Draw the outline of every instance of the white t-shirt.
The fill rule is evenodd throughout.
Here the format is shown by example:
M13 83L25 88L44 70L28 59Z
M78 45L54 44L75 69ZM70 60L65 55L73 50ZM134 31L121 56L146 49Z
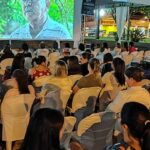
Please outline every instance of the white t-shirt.
M43 57L47 58L49 54L49 50L45 48L43 49L38 49L37 51L37 55L40 56L45 56Z
M143 88L140 86L134 86L136 87L131 87L126 90L122 91L119 92L119 93L113 102L109 104L107 108L106 109L107 111L111 111L116 113L120 113L124 104L128 102L136 102L140 103L144 105L149 109L150 107L150 95L147 90Z

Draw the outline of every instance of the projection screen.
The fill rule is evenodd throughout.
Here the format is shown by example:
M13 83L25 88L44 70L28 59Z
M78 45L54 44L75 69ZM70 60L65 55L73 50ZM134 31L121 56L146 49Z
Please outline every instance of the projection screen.
M0 10L0 39L19 40L33 40L31 39L38 40L72 40L73 38L73 34L74 12L74 0L6 0L0 0L1 9Z

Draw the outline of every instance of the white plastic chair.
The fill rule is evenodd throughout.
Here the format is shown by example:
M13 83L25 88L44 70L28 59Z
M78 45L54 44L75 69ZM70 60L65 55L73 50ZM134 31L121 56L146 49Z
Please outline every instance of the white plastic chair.
M84 77L83 76L79 74L77 75L71 75L68 77L72 80L73 84L74 85L77 80L78 82L78 80L82 78L80 77Z
M128 55L123 55L123 59L125 62L126 67L127 66L132 62L133 56L134 55L130 54Z
M76 118L72 116L67 116L66 118L65 116L64 127L63 126L64 130L63 136L61 142L63 146L63 147L67 149L69 146L70 141L72 136L72 132L74 128L76 122Z
M8 58L3 60L2 60L0 64L0 68L5 71L6 69L6 67L10 66L11 67L12 66L13 58Z
M87 105L86 104L86 103L88 99L90 96L97 97L98 97L98 95L100 92L101 88L99 87L92 87L88 88L83 88L77 91L78 92L74 95L72 105L72 110L71 108L72 113L75 113L75 111Z
M33 96L35 95L26 94L22 94L17 96L11 97L4 97L4 99L1 106L1 114L2 118L3 130L2 137L3 135L3 140L6 141L6 148L7 150L11 150L12 148L12 142L15 141L19 140L23 140L25 135L29 120L30 110L35 97Z

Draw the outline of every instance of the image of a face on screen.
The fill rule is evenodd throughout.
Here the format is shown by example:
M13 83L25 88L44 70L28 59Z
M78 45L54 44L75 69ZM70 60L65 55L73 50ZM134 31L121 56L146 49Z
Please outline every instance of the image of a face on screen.
M16 39L20 40L25 39L29 40L31 39L40 40L44 39L53 40L66 40L73 39L73 29L74 7L74 0L1 0L0 2L1 6L0 13L0 39Z

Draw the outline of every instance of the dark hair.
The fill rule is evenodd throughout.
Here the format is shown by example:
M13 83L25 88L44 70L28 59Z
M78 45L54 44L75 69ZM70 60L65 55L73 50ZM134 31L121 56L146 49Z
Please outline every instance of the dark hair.
M40 45L41 50L42 49L46 48L45 42L41 42Z
M43 63L44 62L46 62L46 58L43 56L37 56L39 57L35 59L36 63L39 65Z
M85 52L81 54L83 58L89 60L91 58L91 54L87 52Z
M80 49L78 50L84 51L85 49L85 45L82 43L80 43L78 48Z
M82 74L81 73L81 71L78 59L76 56L72 56L68 57L68 75Z
M133 78L136 82L140 82L143 78L144 76L143 71L144 70L138 67L131 67L127 69L125 73L128 78Z
M127 125L129 129L129 131L133 137L138 139L140 141L142 150L150 150L150 118L150 111L143 105L139 103L135 102L129 102L124 105L121 112L121 123Z
M108 44L109 43L105 42L103 44L103 49L108 49Z
M134 46L134 42L131 41L129 44L130 46Z
M91 58L89 61L89 64L91 68L94 72L94 74L96 74L100 72L100 64L99 60L95 58Z
M125 51L129 51L129 49L128 42L124 42L124 48L127 50Z
M11 76L12 74L14 71L14 70L19 69L24 70L24 65L25 61L24 56L22 53L20 53L16 55L13 60L11 70Z
M63 115L59 111L52 109L46 108L44 108L39 110L31 117L27 130L24 141L22 145L21 150L57 150L61 150L60 145L59 135L60 131L62 128L64 123L64 119Z
M103 62L106 63L110 61L113 61L113 57L111 53L108 53L104 54Z
M27 51L28 51L29 47L27 43L23 43L22 46L22 50Z
M84 51L91 54L91 49L86 49L86 51Z
M119 43L115 44L117 45L117 48L121 48L121 44Z
M58 44L55 40L53 43L53 48L56 50L58 50Z
M107 63L103 65L105 66L102 67L101 73L101 76L104 76L107 72L111 72L113 70L112 65L111 63Z
M91 45L91 50L94 51L95 45L93 42Z
M7 43L4 47L4 48L3 52L6 53L12 53L11 50L9 43L8 45Z
M120 85L125 85L125 62L120 58L116 58L113 60L114 70L114 75Z
M65 43L65 48L70 48L70 44L69 43Z
M19 93L22 94L29 94L30 93L28 87L28 76L26 72L25 74L25 71L18 69L16 69L13 73L13 75L12 75L16 80L18 84Z

